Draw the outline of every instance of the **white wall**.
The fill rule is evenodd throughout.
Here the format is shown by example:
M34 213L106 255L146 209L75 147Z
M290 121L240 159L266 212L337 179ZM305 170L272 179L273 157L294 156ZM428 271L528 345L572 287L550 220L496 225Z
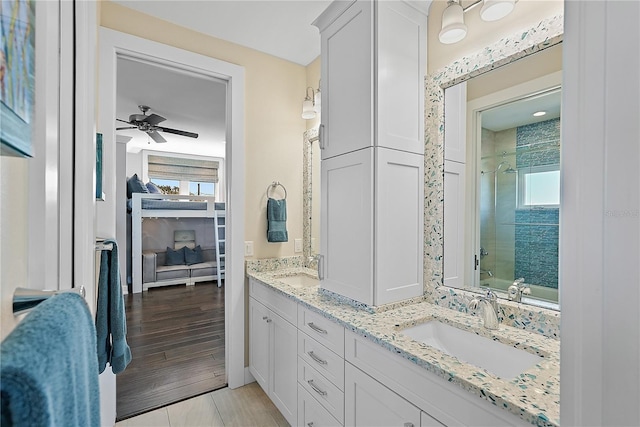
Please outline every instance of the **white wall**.
M640 426L640 208L640 61L640 3L619 1L571 2L566 4L562 122L562 209L560 223L560 270L562 314L561 389L561 421L563 425L600 426Z

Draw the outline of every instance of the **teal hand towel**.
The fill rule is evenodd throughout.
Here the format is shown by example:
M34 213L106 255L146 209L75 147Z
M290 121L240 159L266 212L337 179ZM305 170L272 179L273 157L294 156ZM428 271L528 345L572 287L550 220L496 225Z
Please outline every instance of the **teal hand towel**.
M100 374L104 371L108 362L111 366L114 374L122 373L131 360L131 352L126 340L126 317L121 286L117 243L113 240L105 240L104 244L112 244L113 250L103 250L101 254L101 261L99 277L96 319L98 364Z
M287 211L286 210L286 199L278 200L270 198L269 197L267 205L267 238L268 242L288 242L288 234L286 228Z
M0 392L1 396L0 423L3 427L16 426L43 427L60 426L83 427L100 425L99 385L96 352L96 332L90 312L83 298L76 293L64 293L50 297L41 303L30 312L5 339L0 346Z

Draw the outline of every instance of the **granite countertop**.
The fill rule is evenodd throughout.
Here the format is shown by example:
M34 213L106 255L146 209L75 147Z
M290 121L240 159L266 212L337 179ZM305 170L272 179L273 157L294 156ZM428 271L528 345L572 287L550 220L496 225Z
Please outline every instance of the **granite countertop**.
M383 311L374 312L364 307L357 307L324 292L316 287L293 287L278 279L284 276L302 273L316 277L316 271L298 267L264 272L247 272L248 276L355 332L367 338L480 397L485 399L535 425L544 426L559 426L560 410L559 406L560 396L559 373L560 362L559 341L534 333L521 330L501 324L499 329L494 331L484 328L479 317L459 312L422 301L400 306ZM543 357L542 361L513 379L502 379L488 372L403 335L399 330L434 319L458 327Z

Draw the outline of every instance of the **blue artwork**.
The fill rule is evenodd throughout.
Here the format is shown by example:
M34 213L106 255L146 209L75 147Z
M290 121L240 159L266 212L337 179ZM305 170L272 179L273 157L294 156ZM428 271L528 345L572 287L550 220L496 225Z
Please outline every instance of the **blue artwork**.
M0 140L2 147L2 154L25 156L32 157L32 129L34 116L35 72L35 0L0 0Z

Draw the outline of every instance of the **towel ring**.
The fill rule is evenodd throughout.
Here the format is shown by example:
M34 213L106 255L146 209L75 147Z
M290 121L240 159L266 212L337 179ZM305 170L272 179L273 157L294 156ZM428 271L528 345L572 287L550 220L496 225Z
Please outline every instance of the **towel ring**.
M275 190L279 185L284 191L284 198L286 201L287 195L287 191L285 187L281 183L277 181L273 181L267 188L266 192L267 198L270 198L269 192Z

